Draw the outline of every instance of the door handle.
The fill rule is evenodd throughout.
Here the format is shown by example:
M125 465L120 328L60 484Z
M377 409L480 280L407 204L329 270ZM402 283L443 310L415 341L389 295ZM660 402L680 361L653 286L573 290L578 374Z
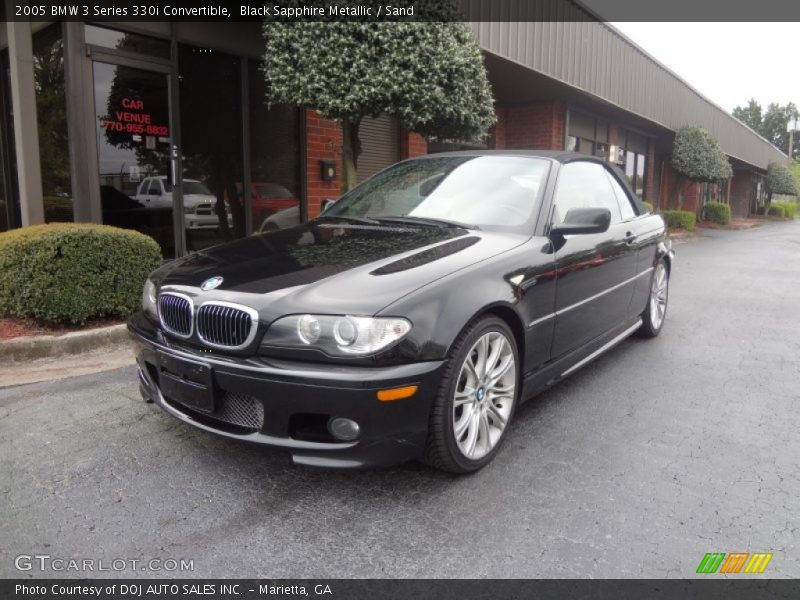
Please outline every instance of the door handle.
M624 240L627 245L632 245L635 241L637 237L636 235L631 232L626 232Z

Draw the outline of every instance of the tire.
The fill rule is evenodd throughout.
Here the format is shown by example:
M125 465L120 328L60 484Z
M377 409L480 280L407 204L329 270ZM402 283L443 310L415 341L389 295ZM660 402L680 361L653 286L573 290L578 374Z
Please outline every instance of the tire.
M645 309L641 315L642 324L637 333L640 337L649 338L656 337L660 333L666 319L668 303L669 281L669 269L664 259L660 258L654 269L650 285L650 291Z
M504 321L494 316L486 316L471 322L459 335L449 352L442 381L432 407L427 441L423 461L432 467L453 473L464 474L479 470L493 459L501 445L513 417L520 391L519 376L520 367L518 350L513 333ZM487 369L486 364L491 360L491 367Z

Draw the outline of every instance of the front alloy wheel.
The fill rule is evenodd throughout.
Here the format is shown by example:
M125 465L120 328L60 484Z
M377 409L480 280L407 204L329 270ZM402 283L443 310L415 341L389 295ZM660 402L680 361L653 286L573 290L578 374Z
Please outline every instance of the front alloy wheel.
M483 335L476 341L462 364L454 396L452 417L454 435L459 449L466 458L476 460L485 457L498 443L509 419L515 395L516 381L516 362L509 340L500 332L490 332Z
M425 457L426 462L438 468L457 473L467 473L479 469L492 459L512 418L518 394L518 352L513 335L504 321L496 317L486 317L469 326L459 337L453 346L444 379L432 411L429 436Z
M651 281L650 291L647 306L641 316L642 320L642 325L638 333L645 337L654 337L659 334L663 326L666 316L668 300L669 271L663 258L659 260L654 269Z

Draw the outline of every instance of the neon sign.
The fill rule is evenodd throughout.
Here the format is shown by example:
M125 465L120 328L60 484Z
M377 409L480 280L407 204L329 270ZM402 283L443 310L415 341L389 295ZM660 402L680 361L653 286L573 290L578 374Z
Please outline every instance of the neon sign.
M153 123L152 113L146 112L144 101L140 99L123 98L121 102L122 110L115 110L112 117L101 121L101 126L110 131L135 135L133 141L141 141L135 137L143 135L169 138L169 126Z

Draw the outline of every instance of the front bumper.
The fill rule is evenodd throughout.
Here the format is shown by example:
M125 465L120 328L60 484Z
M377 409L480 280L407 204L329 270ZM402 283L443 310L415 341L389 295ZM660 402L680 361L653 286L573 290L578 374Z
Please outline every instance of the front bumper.
M203 352L171 342L143 313L137 313L128 323L129 332L135 344L141 394L174 417L197 428L224 436L288 449L295 463L321 467L360 468L394 464L421 457L426 439L431 403L438 389L443 363L436 361L381 367L360 367L332 364L314 364L254 357L232 357L217 353ZM166 398L161 391L159 363L162 355L209 365L218 403L213 413L201 413L183 403L181 398ZM345 417L356 421L360 427L360 438L351 442L336 441L327 432L326 423L332 417ZM377 401L377 390L408 385L419 385L417 393L410 398L389 402ZM239 406L224 404L235 401L251 407L257 403L258 410L251 412L246 428L240 422L232 423L231 415L240 414Z

